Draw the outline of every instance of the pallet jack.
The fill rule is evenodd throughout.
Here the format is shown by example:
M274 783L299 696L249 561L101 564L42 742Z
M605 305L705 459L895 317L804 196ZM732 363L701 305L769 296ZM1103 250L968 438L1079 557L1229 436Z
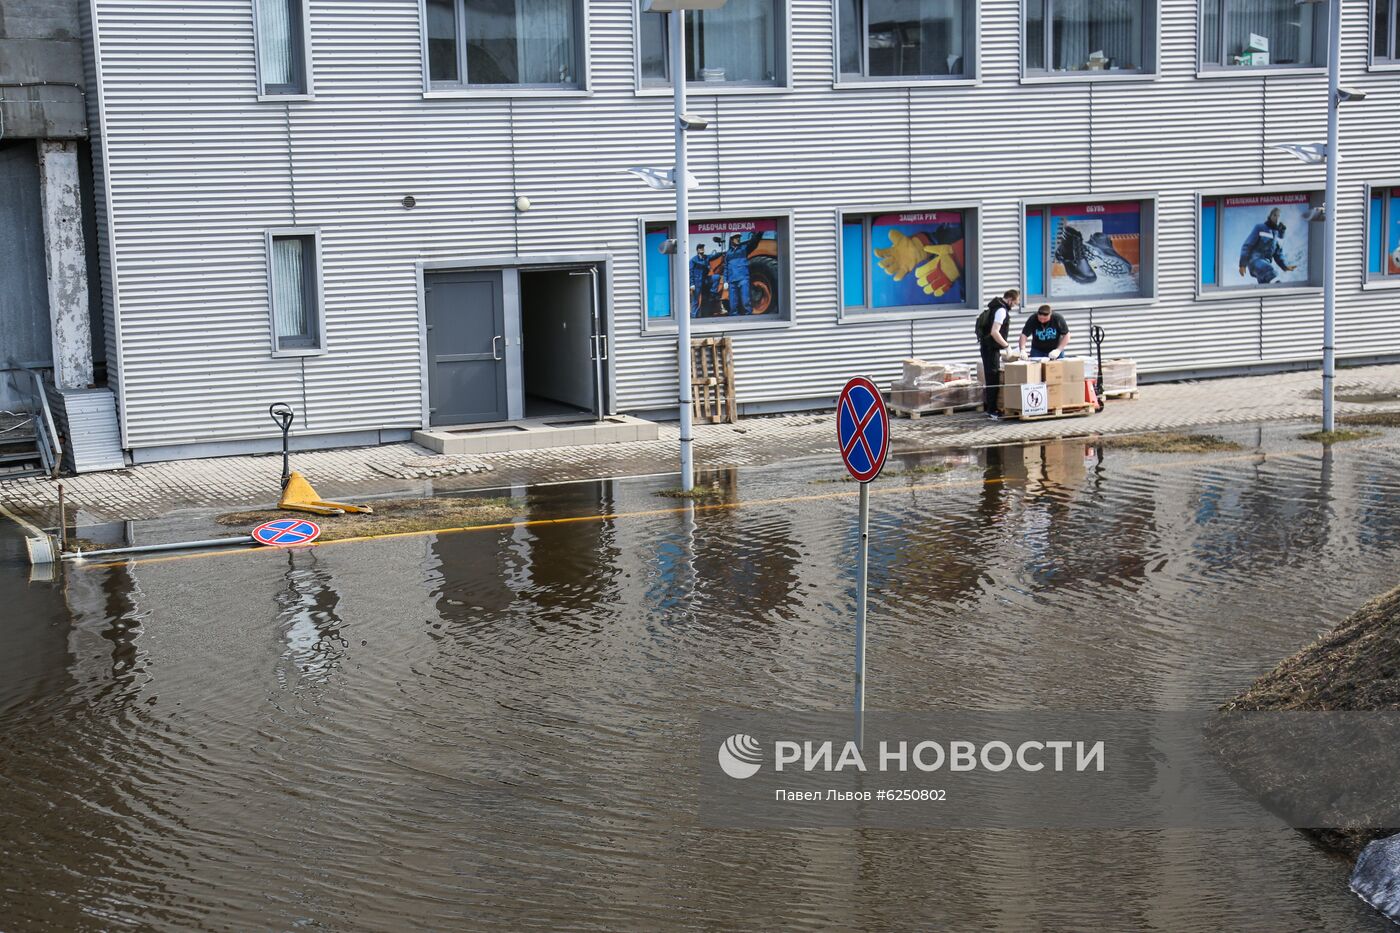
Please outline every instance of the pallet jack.
M354 513L373 514L370 507L322 500L311 485L301 473L290 471L289 448L289 432L295 417L294 409L285 403L274 403L268 409L269 415L282 431L282 457L281 498L278 504L279 509L297 511L326 516L333 516Z
M1106 404L1106 398L1104 394L1103 377L1102 347L1105 337L1104 328L1093 324L1091 308L1090 313L1090 338L1095 347L1096 359L1095 394L1096 411L1102 411Z

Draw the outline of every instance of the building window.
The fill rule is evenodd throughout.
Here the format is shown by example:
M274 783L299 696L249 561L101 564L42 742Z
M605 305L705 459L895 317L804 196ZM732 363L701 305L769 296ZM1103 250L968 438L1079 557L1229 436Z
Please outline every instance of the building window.
M274 232L268 234L269 297L275 353L300 353L323 350L319 244L319 237L314 233Z
M1146 243L1151 231L1152 204L1146 200L1028 206L1025 213L1026 285L1027 304L1034 299L1067 299L1073 301L1151 297L1151 276L1145 274L1144 260L1149 254Z
M1155 72L1153 30L1155 5L1148 0L1025 0L1025 65L1027 74L1079 72Z
M259 87L259 93L266 96L301 95L309 93L305 12L304 0L255 0L256 24L255 32Z
M882 214L847 214L842 217L841 254L841 290L843 314L899 310L905 311L969 307L976 290L968 261L967 236L975 226L975 210L947 210Z
M1311 237L1309 213L1315 205L1313 196L1307 192L1232 196L1212 196L1201 199L1200 282L1203 290L1274 288L1280 286L1314 286L1320 284L1321 237Z
M1400 64L1400 44L1397 40L1400 28L1400 3L1395 0L1374 0L1372 26L1372 63Z
M1266 66L1312 66L1325 62L1326 22L1327 3L1301 3L1296 0L1201 0L1201 56L1203 69Z
M690 316L695 319L787 320L790 316L790 289L788 285L787 221L783 218L758 218L737 220L692 222L688 239L680 245L686 252L690 289ZM647 224L645 228L645 284L647 317L650 322L674 320L671 296L671 256L660 253L660 247L673 236L674 224Z
M962 78L972 76L971 53L975 45L975 4L970 0L837 0L839 27L839 72L843 80L863 78L904 79L947 77Z
M426 0L426 39L430 87L437 89L519 87L580 88L582 70L577 37L583 34L581 0Z
M780 0L729 0L722 8L686 12L686 80L704 85L775 85L784 83L782 53L784 46ZM670 84L670 14L641 11L639 22L639 57L642 82L649 85Z
M1368 238L1367 279L1400 282L1400 188L1372 188L1370 192L1367 231Z

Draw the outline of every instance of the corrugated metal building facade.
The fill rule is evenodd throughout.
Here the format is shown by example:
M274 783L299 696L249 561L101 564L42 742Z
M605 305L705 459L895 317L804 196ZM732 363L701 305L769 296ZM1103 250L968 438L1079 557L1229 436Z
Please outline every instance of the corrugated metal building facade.
M642 187L626 167L672 163L671 98L637 88L636 11L629 0L586 0L587 92L444 98L426 95L420 0L308 0L313 100L284 102L257 97L253 0L92 0L94 144L100 199L109 368L121 402L124 441L138 459L263 446L275 436L266 405L284 399L299 408L298 433L361 443L425 425L420 263L587 254L610 256L604 297L612 348L608 374L614 411L674 408L674 331L644 327L641 219L669 216L673 195ZM1113 355L1136 356L1143 371L1178 372L1320 359L1322 289L1284 289L1272 294L1202 293L1198 286L1198 199L1203 192L1322 191L1323 171L1265 145L1325 138L1326 69L1200 71L1195 0L1165 0L1159 4L1155 76L1023 79L1021 2L981 0L975 82L835 88L833 0L786 0L788 87L692 96L691 109L710 120L710 129L692 136L692 218L790 216L792 320L767 329L732 327L740 401L757 407L831 398L850 372L893 378L902 357L973 360L972 309L866 321L840 314L840 213L978 204L977 301L1023 281L1023 204L1155 198L1155 234L1147 238L1155 297L1092 306ZM1368 67L1369 4L1346 0L1342 82L1370 96L1343 111L1338 257L1338 350L1343 359L1391 354L1400 325L1400 293L1363 283L1367 185L1400 180L1400 144L1394 131L1400 74ZM269 354L266 229L318 227L322 241L327 354L281 360ZM1088 306L1065 304L1083 352Z

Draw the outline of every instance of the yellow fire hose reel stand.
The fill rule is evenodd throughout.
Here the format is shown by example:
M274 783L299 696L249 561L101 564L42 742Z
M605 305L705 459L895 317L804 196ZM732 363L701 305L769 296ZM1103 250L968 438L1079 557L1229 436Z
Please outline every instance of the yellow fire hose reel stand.
M282 431L283 443L282 493L278 509L297 511L326 516L332 516L353 513L372 514L372 507L322 500L306 478L300 472L291 472L289 461L289 434L294 415L292 408L284 403L275 403L269 407L269 415Z

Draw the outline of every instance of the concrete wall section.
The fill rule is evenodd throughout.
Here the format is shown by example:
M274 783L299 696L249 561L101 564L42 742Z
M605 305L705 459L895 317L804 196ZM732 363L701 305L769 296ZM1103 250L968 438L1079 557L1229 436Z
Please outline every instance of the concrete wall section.
M93 382L93 358L87 270L86 243L83 226L83 210L76 142L44 139L38 143L49 313L53 355L53 381L60 388L86 388Z
M635 87L634 8L625 0L589 2L590 93L425 99L418 0L311 0L310 32L316 99L291 103L257 99L251 0L210 0L173 9L166 0L93 0L102 84L102 146L111 185L109 337L119 345L126 440L135 448L271 437L265 405L281 397L301 398L308 431L330 433L419 427L423 408L416 263L593 251L612 255L609 297L615 408L625 411L674 407L674 337L644 325L640 222L671 213L671 195L642 187L626 168L671 163L671 100ZM1131 195L1155 199L1155 293L1150 299L1066 306L1070 327L1083 336L1090 316L1109 333L1108 353L1137 356L1145 373L1286 364L1320 357L1321 289L1200 295L1197 202L1202 192L1321 190L1324 172L1267 147L1272 142L1323 139L1327 78L1322 69L1197 74L1197 0L1162 0L1157 75L1034 82L1020 77L1020 3L988 0L980 3L980 81L974 85L834 86L832 0L788 0L790 88L692 97L712 126L694 137L692 216L788 216L793 264L791 323L766 330L732 328L740 402L762 405L832 397L851 371L891 379L904 355L971 360L976 306L1023 279L1022 201L1101 201ZM838 216L842 211L980 204L979 293L969 307L901 319L853 321L839 313ZM1364 283L1364 185L1400 181L1400 144L1393 130L1400 72L1367 70L1368 4L1345 0L1343 81L1371 95L1343 112L1337 344L1342 358L1395 351L1400 292ZM264 230L293 225L320 228L324 251L327 354L297 361L270 358ZM512 204L523 193L535 206L522 214Z
M83 92L84 81L81 36L81 17L84 4L79 0L0 0L0 135L4 138L52 138L79 139L87 136L87 117Z

